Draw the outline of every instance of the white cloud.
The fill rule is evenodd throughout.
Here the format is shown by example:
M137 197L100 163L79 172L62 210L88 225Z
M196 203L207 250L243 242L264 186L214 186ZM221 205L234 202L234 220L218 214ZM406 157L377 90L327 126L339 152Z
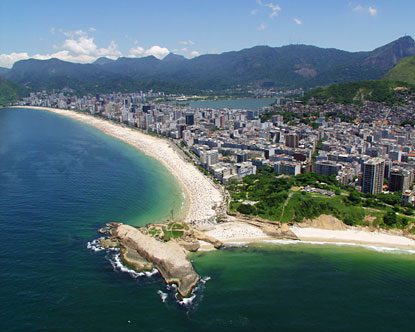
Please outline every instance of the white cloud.
M132 57L144 57L152 55L157 58L160 59L164 58L164 57L170 53L170 51L166 48L155 45L148 49L147 50L140 46L130 49L129 55L127 56Z
M94 39L93 37L87 38L89 37L80 36L77 40L73 39L66 39L62 47L77 54L91 54L95 52L97 48L96 44L94 43Z
M73 55L67 50L62 50L64 51L60 51L50 54L38 54L30 55L26 52L18 53L4 54L0 54L0 67L11 68L15 62L31 58L41 60L45 60L53 58L57 58L61 60L79 63L90 63L96 60L97 57L85 54Z
M0 54L0 67L2 67L11 68L15 62L26 59L30 58L30 57L27 52L17 53L14 52L10 54Z
M53 58L57 58L61 60L80 63L89 63L94 61L99 57L107 57L113 59L115 59L122 56L117 44L112 40L107 47L99 48L95 43L93 37L89 37L83 30L78 30L73 32L61 32L66 36L71 35L71 38L65 40L61 47L53 44L52 47L56 52L49 54L38 54L30 55L26 52L6 54L0 54L0 66L10 68L17 61L30 58L42 60Z
M362 12L370 14L372 16L377 16L378 12L377 8L371 6L367 7L360 5L358 5L354 7L353 10L357 12Z
M95 55L100 57L104 56L106 57L115 59L121 56L122 56L122 54L120 50L118 49L118 45L113 41L111 41L107 48L101 48L97 49L96 53L92 55Z
M96 30L96 28L92 27L91 26L88 30L91 32L95 32Z
M63 33L66 37L73 38L75 38L77 36L87 36L87 32L84 31L80 29L75 31L62 31L62 29L59 29L59 32Z
M299 18L294 18L293 20L296 24L301 25L303 23L302 20L298 19Z
M135 47L130 49L130 53L129 57L139 57L143 56L143 55L145 51L146 50L142 47L138 46Z
M184 41L179 41L179 44L186 45L196 45L196 43L194 41L190 40L182 40Z
M269 4L264 5L270 8L272 12L271 11L270 17L273 18L277 16L278 16L279 12L281 11L281 7L277 4L274 5L273 3L269 3Z
M200 55L201 54L197 51L193 51L190 53L190 57L196 57Z
M377 10L375 7L372 7L370 5L368 9L371 16L377 16L378 11Z
M264 3L260 0L257 0L257 2L260 6L269 7L267 8L271 9L271 13L269 15L270 18L274 18L274 17L278 16L279 12L282 10L280 6L276 3L275 4L271 2L269 3ZM251 15L255 15L257 12L257 10L252 10L251 13Z
M68 50L63 50L52 54L48 54L44 55L38 54L31 56L31 58L42 60L48 60L46 59L56 58L65 61L73 62L78 63L90 63L96 60L96 58L98 57L85 54L74 55L70 54Z
M112 58L116 58L122 55L118 48L118 45L112 40L109 45L105 48L98 48L94 41L94 37L88 37L80 30L77 34L79 37L76 39L67 39L62 46L63 50L67 50L79 55L85 55L99 57L103 57L103 56Z
M258 26L257 30L262 31L266 29L266 25L263 23L262 23Z
M255 10L251 10L250 15L256 15L258 11L257 9L253 9Z
M183 52L188 52L188 49L185 47L180 50Z
M49 31L51 35L52 33L54 35L56 32L55 28L53 27L51 27Z

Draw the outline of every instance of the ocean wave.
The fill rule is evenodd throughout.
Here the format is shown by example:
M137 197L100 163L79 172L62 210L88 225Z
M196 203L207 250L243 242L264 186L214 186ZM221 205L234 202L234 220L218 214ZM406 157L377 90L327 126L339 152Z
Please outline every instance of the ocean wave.
M105 250L105 248L101 247L99 243L99 240L103 239L103 236L102 238L96 239L90 242L87 242L87 249L89 249L93 251L98 252Z
M165 293L160 290L158 290L157 293L160 297L163 303L165 303L168 297L168 293Z
M193 302L196 298L196 293L195 295L192 291L192 295L190 297L179 299L177 293L175 297L176 298L176 302L180 305L185 307L189 307L192 306Z
M114 271L119 271L124 272L130 274L133 278L137 278L142 277L144 276L149 278L159 273L158 269L154 269L151 271L137 272L134 270L126 266L122 263L121 258L119 253L118 253L107 258L109 259Z
M402 253L415 254L415 250L413 249L386 247L373 244L374 245L368 244L364 244L345 242L341 242L319 241L310 241L288 240L264 240L263 243L278 244L284 245L301 244L324 245L348 246L355 247L360 247L379 252L398 253Z
M248 247L250 243L251 242L228 242L224 243L223 247L226 248L235 248Z

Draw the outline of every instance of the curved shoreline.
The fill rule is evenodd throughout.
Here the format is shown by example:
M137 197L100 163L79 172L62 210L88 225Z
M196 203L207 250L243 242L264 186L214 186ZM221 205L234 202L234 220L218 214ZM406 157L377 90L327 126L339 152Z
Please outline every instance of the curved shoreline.
M202 226L207 224L210 228L206 234L214 237L226 244L259 243L281 243L286 240L279 240L267 234L258 228L249 224L232 221L216 225L215 217L217 212L212 208L224 204L224 194L215 186L192 164L183 159L172 144L168 140L145 134L132 128L108 120L69 110L30 106L16 106L13 108L22 108L48 111L77 120L92 126L109 135L121 140L160 162L172 173L179 183L185 195L185 214L184 221L188 223L194 222ZM368 247L401 249L415 252L415 240L404 236L360 229L348 229L340 231L323 229L312 227L298 228L294 226L289 228L298 238L300 243L332 244L345 245L344 244ZM202 250L212 250L213 246L202 243Z
M47 111L73 119L92 126L103 132L128 144L136 148L145 154L157 160L170 171L179 183L185 195L185 206L184 221L188 223L193 222L202 223L209 223L216 217L216 211L212 209L224 203L224 197L222 192L218 189L193 165L184 160L175 150L167 140L153 136L145 134L137 130L100 118L70 110L58 109L45 107L29 106L15 106L14 108L41 110Z

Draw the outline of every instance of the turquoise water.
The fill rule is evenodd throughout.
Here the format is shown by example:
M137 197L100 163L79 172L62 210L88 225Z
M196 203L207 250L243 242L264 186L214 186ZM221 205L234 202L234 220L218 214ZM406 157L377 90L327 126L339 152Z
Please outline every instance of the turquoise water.
M223 109L221 108L237 109L256 110L262 107L268 106L275 102L275 98L242 98L240 99L223 100L201 101L187 102L183 102L183 104L188 104L192 108L204 108Z
M181 209L180 189L174 179L156 162L127 145L75 121L42 111L1 109L0 114L0 239L2 246L0 257L0 331L250 331L254 329L260 331L413 331L412 313L415 302L415 255L403 252L380 252L348 246L298 244L288 245L265 245L192 254L191 258L198 273L204 278L195 294L193 301L186 306L177 303L174 289L168 289L158 274L148 277L122 272L116 264L117 252L94 251L87 248L87 243L98 237L96 230L108 221L117 220L137 225L165 217L171 208Z

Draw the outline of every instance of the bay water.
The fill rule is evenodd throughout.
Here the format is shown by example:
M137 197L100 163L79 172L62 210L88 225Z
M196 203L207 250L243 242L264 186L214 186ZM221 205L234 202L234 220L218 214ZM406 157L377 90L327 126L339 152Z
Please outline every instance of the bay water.
M275 102L275 98L238 98L240 99L218 100L211 100L189 101L181 102L175 103L177 102L171 102L174 104L188 104L190 108L201 108L222 109L227 108L231 109L235 109L256 110L263 107L268 106Z

